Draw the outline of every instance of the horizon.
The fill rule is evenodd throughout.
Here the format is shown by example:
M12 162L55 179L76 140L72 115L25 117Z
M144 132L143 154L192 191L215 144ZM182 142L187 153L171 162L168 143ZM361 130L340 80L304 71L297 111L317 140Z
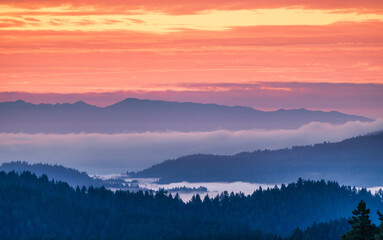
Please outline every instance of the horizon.
M39 96L35 97L30 95L26 97L22 98L18 98L18 94L27 94L25 93L19 93L11 97L6 98L1 94L5 94L0 92L0 103L13 102L22 101L26 103L31 103L36 105L43 104L49 104L53 105L60 104L74 104L79 102L83 102L89 105L94 106L101 108L105 108L124 101L130 99L134 99L143 101L147 100L150 101L173 102L180 103L191 103L207 105L215 105L233 107L247 107L252 109L266 112L270 112L282 110L298 110L302 109L310 111L337 112L353 115L365 117L375 119L383 119L383 110L380 112L376 112L375 108L373 113L369 111L367 112L361 113L357 110L352 110L348 109L344 111L336 108L315 108L294 106L286 107L276 107L272 108L268 107L264 108L250 105L228 104L218 102L202 101L189 101L175 100L164 98L144 98L127 96L125 97L119 97L119 99L114 99L114 97L109 100L105 97L101 96L90 98L85 97L81 99L82 95L77 96L74 100L72 96L64 97L59 97L48 99ZM45 93L48 95L57 95L54 93ZM102 93L96 93L99 94L114 94L113 93ZM35 95L44 95L46 94L39 93ZM85 94L91 94L90 92Z
M181 101L171 101L159 99L150 99L131 97L127 97L127 98L111 103L108 105L101 105L93 104L89 102L86 101L88 100L74 100L66 102L42 102L30 101L22 99L19 99L11 101L0 101L0 103L10 103L17 102L30 103L36 105L46 104L47 105L54 105L71 104L84 103L88 105L97 107L102 108L106 108L115 104L123 102L127 100L135 100L144 101L159 102L180 103L180 104L184 103L188 103L206 105L213 105L229 107L237 107L250 108L256 110L268 112L267 111L273 112L271 111L288 110L303 110L314 111L333 112L337 112L347 114L349 113L342 112L335 110L330 110L303 108L287 108L265 109L267 110L241 105L228 105L211 102L204 103L204 102Z

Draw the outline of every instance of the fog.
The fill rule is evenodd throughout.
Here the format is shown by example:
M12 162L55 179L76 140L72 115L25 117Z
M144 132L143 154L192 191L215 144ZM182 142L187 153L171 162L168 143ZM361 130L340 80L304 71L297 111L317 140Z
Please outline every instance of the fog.
M166 184L157 184L154 182L143 181L140 179L138 179L140 185L148 189L157 190L161 188L166 189L170 189L180 187L197 188L202 186L207 188L207 192L202 193L200 192L198 193L202 199L208 194L211 198L226 191L229 193L233 192L236 193L242 193L246 195L250 195L251 194L260 187L263 189L269 188L273 188L275 186L280 187L280 184L278 185L263 184L243 182L200 182L196 183L182 182ZM178 193L180 197L184 202L188 202L196 193L186 193L182 191Z
M177 192L182 200L186 202L190 201L192 197L198 193L202 199L207 195L210 197L214 197L226 191L230 194L231 192L236 193L242 193L245 195L250 195L261 187L263 189L281 187L282 183L270 184L266 184L243 182L239 181L235 182L189 182L186 181L166 184L160 184L156 183L157 178L126 178L127 181L137 180L140 187L157 191L157 190L162 189L168 190L169 189L186 187L189 188L198 188L202 186L207 188L207 192L192 192L188 193L181 191ZM365 188L369 191L373 194L377 193L381 189L383 189L381 185L380 187ZM97 177L106 178L112 178L117 176L107 176L103 175ZM359 191L363 187L356 187ZM286 182L282 184L288 185L290 183ZM120 177L122 175L116 175ZM172 194L175 195L175 193Z
M326 141L334 142L355 136L362 135L383 129L383 119L368 123L356 122L349 122L342 125L335 125L313 122L295 130L255 130L233 131L222 130L209 132L153 132L125 134L66 134L62 135L56 134L0 134L0 163L19 160L31 163L43 162L44 163L59 164L85 171L91 174L105 174L139 170L168 159L172 159L180 156L198 153L227 154L233 154L244 151L252 151L258 149L275 149L289 147L296 145L303 145L319 143Z
M281 184L265 184L242 182L198 182L196 183L182 182L166 184L162 184L162 185L151 182L147 183L143 183L138 179L141 187L141 185L149 189L155 190L159 190L161 188L166 189L170 189L179 187L197 188L201 186L208 188L206 193L198 193L202 199L208 194L211 198L226 191L229 193L233 192L236 193L242 193L245 195L251 195L255 191L261 187L262 189L273 188L276 186L279 188L281 187ZM184 202L188 202L197 193L189 193L179 192L179 196ZM366 189L374 194L378 192L382 187L374 187L372 188L368 188ZM287 185L290 183L285 183L283 184ZM356 188L361 190L361 187Z

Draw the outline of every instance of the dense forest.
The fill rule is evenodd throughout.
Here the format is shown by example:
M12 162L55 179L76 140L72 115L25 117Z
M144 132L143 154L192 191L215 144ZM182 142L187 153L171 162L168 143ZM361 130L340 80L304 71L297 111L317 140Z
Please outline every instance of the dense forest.
M230 156L200 154L182 157L174 160L169 160L136 173L127 173L132 177L147 177L160 178L160 183L179 182L185 181L194 182L227 182L240 181L262 183L271 183L290 182L294 181L299 177L318 180L323 179L334 180L346 185L371 187L383 185L383 132L379 132L374 134L352 138L336 143L325 143L307 146L297 146L289 149L273 150L259 150L252 152L245 152Z
M383 209L383 192L373 195L364 189L359 191L354 188L342 186L335 182L299 180L295 183L269 189L258 189L248 196L226 192L212 198L206 197L202 199L197 194L187 203L182 202L179 197L163 191L155 192L139 192L119 191L113 192L104 188L84 187L71 188L67 183L50 181L46 175L39 177L29 172L19 174L15 172L0 172L0 236L4 239L145 239L257 239L270 240L288 238L300 240L315 239L314 236L326 236L328 240L339 239L350 227L343 218L350 217L352 211L362 199L366 201L372 212ZM374 223L380 223L377 214L371 216Z
M289 240L339 240L342 235L341 233L345 233L351 230L351 226L346 218L342 218L338 220L332 220L328 222L315 223L303 231L298 228L294 230L291 236L286 239Z

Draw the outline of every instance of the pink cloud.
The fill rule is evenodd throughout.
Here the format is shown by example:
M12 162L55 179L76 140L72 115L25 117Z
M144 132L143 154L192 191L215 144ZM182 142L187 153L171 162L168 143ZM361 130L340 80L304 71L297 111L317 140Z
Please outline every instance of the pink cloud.
M235 1L225 0L197 1L193 0L188 0L180 2L173 0L165 0L155 1L149 0L127 1L120 0L100 1L83 0L79 1L68 0L60 1L36 0L6 1L2 0L1 3L28 8L38 8L64 5L77 6L92 6L98 9L105 9L119 11L122 9L127 10L138 10L159 11L174 14L189 14L205 10L235 10L250 9L273 8L297 8L297 7L310 9L339 10L349 9L349 10L365 12L372 11L381 11L383 8L383 3L378 0L367 0L363 1L353 0L343 0L333 1L329 0L321 1L289 0L262 0L258 1L244 0Z
M220 32L202 31L186 31L181 33L161 34L154 34L123 31L97 32L35 31L2 31L0 38L0 57L7 60L2 62L0 69L0 91L55 92L82 92L126 90L147 87L169 86L183 82L197 83L201 82L214 83L236 82L240 83L264 81L279 82L321 82L382 83L383 75L383 65L382 42L383 22L365 22L363 23L339 23L326 26L292 26L242 27Z

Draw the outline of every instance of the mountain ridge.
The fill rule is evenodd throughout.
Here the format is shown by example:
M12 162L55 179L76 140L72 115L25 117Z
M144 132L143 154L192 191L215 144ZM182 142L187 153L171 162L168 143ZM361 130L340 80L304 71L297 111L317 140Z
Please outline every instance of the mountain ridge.
M365 117L346 114L335 111L313 111L302 108L298 109L267 111L258 110L248 107L186 102L176 102L153 100L143 100L135 98L129 98L103 108L91 105L81 101L73 103L43 104L33 104L20 100L13 102L0 102L0 132L17 133L58 133L62 134L69 133L121 133L125 132L170 131L190 132L197 131L231 130L264 129L268 130L275 129L295 129L314 121L335 124L342 124L349 121L356 121L367 122L373 120Z
M325 143L274 150L258 150L251 152L243 152L231 155L196 154L165 161L143 170L135 173L128 173L132 177L141 177L160 178L159 183L180 182L184 181L193 182L231 182L240 181L273 184L277 183L288 182L299 177L310 179L326 179L338 181L343 184L367 187L383 186L383 146L383 132L379 131L377 133L347 139L334 143Z

